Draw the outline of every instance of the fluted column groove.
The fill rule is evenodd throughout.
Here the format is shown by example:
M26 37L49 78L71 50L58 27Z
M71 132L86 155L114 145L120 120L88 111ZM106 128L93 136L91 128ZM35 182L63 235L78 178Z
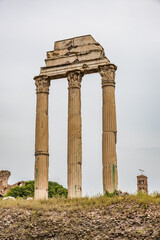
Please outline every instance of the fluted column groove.
M35 80L37 97L36 114L36 125L35 146L35 199L48 199L48 178L49 156L48 135L48 97L49 91L50 81L47 76L39 76L34 78Z
M102 116L103 121L102 126L103 130L102 137L102 155L103 175L103 192L104 194L107 190L109 192L113 192L118 186L117 162L116 149L116 137L117 133L116 118L115 96L115 74L116 66L112 64L108 64L108 65L101 67L100 68L100 73L102 77L102 83L103 105L102 110L103 118Z
M72 198L77 197L81 197L82 195L82 150L81 129L81 85L82 75L80 71L73 71L75 72L70 72L67 77L69 85L68 90L68 197Z

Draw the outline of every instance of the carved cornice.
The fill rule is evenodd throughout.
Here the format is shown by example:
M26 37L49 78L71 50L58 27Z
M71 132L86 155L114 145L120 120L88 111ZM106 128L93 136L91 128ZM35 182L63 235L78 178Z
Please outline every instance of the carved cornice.
M99 67L99 72L102 78L102 87L107 86L111 86L115 87L115 73L116 69L117 69L115 65L111 64L106 65L101 67Z
M81 88L81 83L83 74L79 71L75 71L73 72L69 72L67 76L68 81L69 85L69 88Z
M36 93L45 93L49 94L50 78L49 80L48 76L42 75L43 76L38 76L34 78L36 87Z

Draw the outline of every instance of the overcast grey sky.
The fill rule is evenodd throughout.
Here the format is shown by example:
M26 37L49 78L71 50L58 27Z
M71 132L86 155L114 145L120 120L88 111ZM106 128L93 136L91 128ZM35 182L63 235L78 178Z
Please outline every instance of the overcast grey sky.
M16 181L33 179L34 173L34 157L36 96L33 77L39 74L40 67L45 65L46 52L53 49L54 41L60 40L82 35L90 34L103 46L106 55L118 68L116 75L116 97L118 140L117 149L119 188L125 191L136 192L136 177L139 168L144 169L149 179L149 190L152 192L156 190L160 191L160 0L154 0L53 0L0 0L0 77L1 81L0 88L0 170L7 169L12 173L9 183L15 183ZM82 88L82 119L83 181L83 195L94 195L102 192L102 149L101 145L102 139L102 98L101 79L99 74L92 74L83 77ZM67 187L67 118L68 92L66 79L51 81L49 100L50 167L49 176L50 180L57 181Z

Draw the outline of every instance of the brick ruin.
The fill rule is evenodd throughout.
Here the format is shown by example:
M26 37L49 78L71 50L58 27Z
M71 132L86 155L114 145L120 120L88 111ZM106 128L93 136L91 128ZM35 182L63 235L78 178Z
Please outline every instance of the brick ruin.
M148 184L147 177L145 175L141 174L142 175L137 176L137 191L144 191L148 193Z
M10 189L17 186L22 186L26 183L24 181L20 181L12 185L8 185L8 180L11 174L10 171L6 170L2 170L1 172L0 170L0 197L1 197L5 196Z

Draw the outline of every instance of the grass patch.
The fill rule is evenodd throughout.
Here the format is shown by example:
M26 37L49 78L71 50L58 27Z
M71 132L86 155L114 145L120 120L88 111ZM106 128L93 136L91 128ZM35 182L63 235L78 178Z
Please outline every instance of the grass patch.
M60 211L76 210L89 209L99 208L111 205L112 204L116 204L120 202L128 202L132 203L133 202L138 203L143 206L141 207L147 208L147 206L151 203L156 204L160 204L160 199L155 196L145 195L136 195L120 196L109 197L103 196L89 198L89 197L71 199L65 198L53 198L46 200L26 200L22 199L10 200L5 200L1 199L0 202L0 208L21 208L33 210L39 210L37 209L46 210L52 210L54 209Z

